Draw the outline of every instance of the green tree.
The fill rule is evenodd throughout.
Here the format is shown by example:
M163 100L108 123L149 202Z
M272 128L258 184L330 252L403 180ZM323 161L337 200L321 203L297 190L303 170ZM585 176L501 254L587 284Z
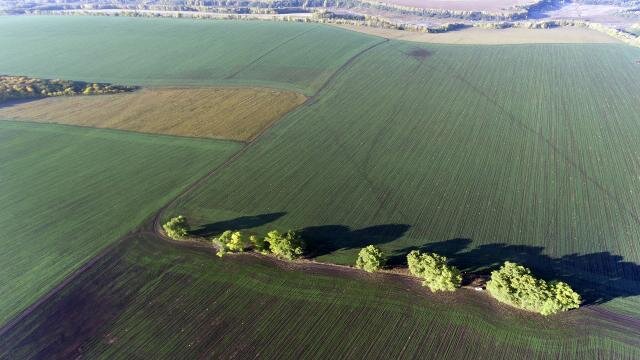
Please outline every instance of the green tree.
M423 279L423 286L427 286L432 292L441 291L453 291L460 286L462 278L459 270L452 266L447 265L447 258L443 256L433 253L422 253L415 250L408 253L407 260L410 272L414 275Z
M275 229L267 234L263 241L269 244L269 248L272 253L278 257L289 260L295 259L299 257L303 254L302 242L298 235L291 230L284 234L282 234Z
M360 250L358 257L356 261L356 268L364 270L368 272L374 272L378 270L384 266L386 260L382 251L378 248L373 245L369 245Z
M227 230L217 237L211 241L220 248L217 254L220 258L221 257L228 252L240 252L244 251L245 247L247 246L247 242L240 231L235 231Z
M163 228L166 234L171 238L175 240L179 240L184 238L188 233L188 226L185 216L180 215L172 218L163 225Z
M567 311L571 309L578 308L581 302L581 298L579 294L572 289L567 283L557 281L549 284L552 297L553 309L553 313L561 311Z
M265 240L265 238L260 237L253 235L249 236L249 241L252 245L255 250L256 251L265 254L269 252L269 245Z
M500 301L522 309L537 312L543 315L549 315L579 307L581 300L579 295L567 284L563 282L551 282L549 283L544 280L535 278L529 269L512 262L505 262L501 268L491 273L491 279L487 284L487 289L491 295Z

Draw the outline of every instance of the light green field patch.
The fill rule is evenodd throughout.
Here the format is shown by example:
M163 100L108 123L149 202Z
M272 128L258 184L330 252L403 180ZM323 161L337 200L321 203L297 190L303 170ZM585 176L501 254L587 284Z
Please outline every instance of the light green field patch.
M353 55L381 39L371 36L313 24L237 21L209 21L144 18L140 19L103 17L0 17L0 74L27 75L44 78L57 78L139 85L257 85L277 87L313 94L329 76Z
M220 163L238 149L240 145L232 142L146 135L116 131L0 121L0 229L0 239L0 325L29 305L103 248L139 224L189 184Z

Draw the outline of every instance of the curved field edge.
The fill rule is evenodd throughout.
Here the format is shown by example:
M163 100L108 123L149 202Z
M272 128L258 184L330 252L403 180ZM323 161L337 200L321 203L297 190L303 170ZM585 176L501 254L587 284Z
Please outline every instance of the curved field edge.
M253 257L227 257L219 260L212 252L172 245L152 236L136 235L120 244L46 303L42 304L0 340L1 357L20 358L46 356L61 357L120 358L141 357L170 358L175 356L254 357L324 358L357 356L366 357L414 358L436 353L443 358L472 358L483 355L499 358L533 358L548 357L579 358L596 353L606 357L638 357L638 328L622 328L590 313L577 311L559 315L552 320L537 316L526 316L470 290L462 290L454 294L433 295L416 282L354 272L294 271L274 266L272 262Z
M0 121L0 189L0 198L3 204L0 214L0 225L7 230L0 237L3 250L0 254L0 291L3 295L0 301L0 323L4 323L24 309L109 244L137 226L189 184L203 175L211 166L222 162L240 148L239 144L232 142L145 135L122 131L82 128L71 126Z
M546 29L511 28L505 29L485 29L475 27L441 33L427 33L361 26L339 25L331 25L339 28L390 39L422 43L468 45L500 45L560 43L565 44L590 43L621 43L621 41L609 35L595 30L584 28L563 27Z
M301 92L312 96L336 70L353 55L373 43L378 42L380 38L315 24L233 21L203 21L184 19L143 19L100 17L36 17L0 17L0 46L4 49L0 61L0 73L27 75L44 78L60 78L146 86L235 85L270 87ZM78 33L78 28L91 30Z
M631 300L640 294L639 256L636 239L640 236L639 209L633 195L640 187L636 174L635 149L639 148L637 98L640 69L635 62L640 52L628 46L612 44L481 46L427 45L389 41L356 58L318 98L284 118L239 159L179 201L169 212L188 216L198 231L222 231L224 226L240 223L252 232L265 232L267 228L300 229L310 242L311 255L322 261L351 264L359 248L375 242L398 262L409 249L419 248L439 252L453 258L460 267L470 272L510 260L524 263L546 277L560 277L581 290L591 303L604 303L619 299ZM267 222L247 223L238 222L248 216L264 217ZM258 178L242 176L248 172L261 174ZM370 76L373 70L386 76Z
M285 114L305 101L306 97L299 93L265 88L225 87L198 87L196 88L144 88L133 93L113 95L57 97L16 104L11 106L0 107L0 118L19 120L125 130L138 132L193 137L247 141L256 136L262 129L271 125Z

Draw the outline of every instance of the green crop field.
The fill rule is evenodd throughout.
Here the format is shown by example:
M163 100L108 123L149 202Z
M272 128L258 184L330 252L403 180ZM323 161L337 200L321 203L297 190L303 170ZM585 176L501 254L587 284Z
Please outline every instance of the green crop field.
M400 261L409 249L421 247L447 254L464 270L474 270L510 259L528 264L545 276L559 276L577 286L590 303L640 295L640 198L640 126L639 102L636 94L640 93L640 68L636 63L640 49L617 45L428 46L394 41L380 45L359 57L318 97L318 101L288 116L244 156L181 201L173 212L186 215L198 228L220 231L222 227L214 223L251 215L285 213L262 227L260 222L251 230L262 232L272 227L302 229L313 256L322 261L352 264L359 248L374 242Z
M144 135L119 131L85 129L65 126L6 122L0 121L0 224L3 230L0 236L0 295L0 325L31 304L61 281L69 273L90 259L106 246L136 226L176 195L183 188L228 157L239 148L239 144L231 142Z
M485 356L495 359L555 358L582 359L597 355L604 358L635 358L640 357L637 330L613 326L600 315L575 312L562 314L551 320L537 316L524 316L488 299L468 295L474 290L461 290L454 295L432 295L419 285L382 277L325 272L281 270L267 261L249 257L229 257L219 259L209 252L176 247L154 239L138 238L121 244L50 301L37 308L31 316L10 332L0 337L0 358L103 358L108 359L197 357L218 358L429 358L435 354L444 359L474 359Z
M138 85L238 85L267 86L300 91L312 97L167 210L163 215L186 215L197 234L207 236L229 228L261 234L273 228L301 230L310 257L322 262L352 264L360 247L376 243L390 256L390 265L401 265L407 252L415 248L442 253L464 271L483 272L508 259L527 265L543 278L561 278L581 293L589 307L545 319L516 311L471 290L435 296L408 279L355 273L282 270L268 260L245 257L217 258L210 252L169 245L156 238L127 238L0 337L0 357L98 357L111 358L197 356L226 357L424 357L435 352L450 359L489 353L494 358L638 357L640 301L640 72L640 49L620 44L476 45L429 45L382 39L315 24L193 20L60 17L0 17L0 73ZM3 268L0 277L0 315L0 324L25 308L69 273L153 213L182 189L239 149L240 144L50 125L0 122L0 219Z
M0 74L26 75L44 78L57 78L141 85L243 85L247 84L278 87L313 94L333 72L352 56L381 39L325 26L294 23L234 21L209 21L162 19L142 19L95 17L0 17Z

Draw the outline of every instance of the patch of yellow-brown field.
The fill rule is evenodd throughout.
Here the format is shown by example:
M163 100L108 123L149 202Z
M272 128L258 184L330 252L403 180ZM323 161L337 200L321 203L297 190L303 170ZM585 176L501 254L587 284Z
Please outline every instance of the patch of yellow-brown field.
M0 108L0 119L22 120L125 130L148 133L245 141L251 140L262 130L305 101L306 96L294 92L262 88L149 88L131 93L111 95L56 97L15 104Z
M342 28L391 39L429 43L452 44L484 44L488 45L507 44L552 43L614 43L620 41L606 34L590 29L574 27L560 27L548 29L534 29L518 28L496 29L471 28L441 33L427 33L359 26L343 25L335 25Z

